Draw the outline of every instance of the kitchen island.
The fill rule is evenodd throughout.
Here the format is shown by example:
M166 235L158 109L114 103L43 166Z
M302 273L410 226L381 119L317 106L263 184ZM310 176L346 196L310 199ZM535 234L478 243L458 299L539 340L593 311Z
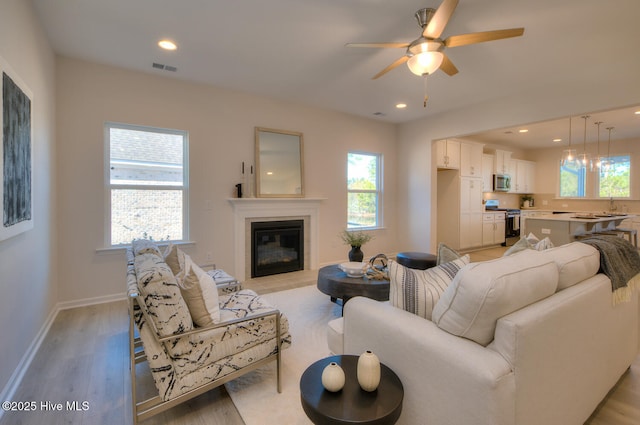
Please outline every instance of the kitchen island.
M553 244L557 246L572 242L588 234L600 232L613 231L623 220L635 217L634 215L626 214L586 213L561 213L559 214L546 214L527 218L523 235L533 234L540 239L545 237L549 237Z

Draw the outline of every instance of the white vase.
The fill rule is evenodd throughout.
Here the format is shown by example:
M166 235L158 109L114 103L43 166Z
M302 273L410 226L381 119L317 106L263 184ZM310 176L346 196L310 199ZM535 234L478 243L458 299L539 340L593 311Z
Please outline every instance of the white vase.
M332 362L324 368L321 378L322 384L327 391L334 392L340 391L344 387L345 381L345 375L343 369L336 362Z
M379 385L381 372L380 369L380 363L378 357L371 351L367 350L359 357L357 367L357 378L360 385L363 390L369 392L375 391Z

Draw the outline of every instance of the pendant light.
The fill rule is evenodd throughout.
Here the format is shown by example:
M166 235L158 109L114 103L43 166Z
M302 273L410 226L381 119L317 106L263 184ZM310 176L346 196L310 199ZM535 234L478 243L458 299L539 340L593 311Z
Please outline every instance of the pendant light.
M615 128L613 127L607 127L608 133L607 158L603 162L603 170L607 173L612 170L614 163L614 162L611 158L610 154L611 138L611 131Z
M603 162L605 159L600 154L600 125L604 122L598 121L593 124L597 125L598 130L597 131L597 155L593 161L592 162L592 168L596 167L597 171L602 169Z
M567 149L563 150L563 154L561 160L561 165L566 166L570 165L574 163L576 159L576 150L571 148L572 134L571 121L571 117L569 117L569 144Z
M586 168L588 164L589 165L592 171L593 164L591 163L591 159L590 155L586 151L586 137L587 119L591 117L589 115L585 115L581 117L584 119L584 127L583 148L583 152L578 157L578 163L579 161L581 167Z

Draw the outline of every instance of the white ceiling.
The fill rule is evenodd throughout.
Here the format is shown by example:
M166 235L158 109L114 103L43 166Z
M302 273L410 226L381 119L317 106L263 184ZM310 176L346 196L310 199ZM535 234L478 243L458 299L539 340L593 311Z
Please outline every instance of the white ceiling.
M451 78L439 70L428 79L429 104L423 109L423 81L404 66L398 67L376 81L370 78L405 53L403 49L360 49L343 47L347 42L410 42L422 32L413 16L419 8L439 6L439 0L109 0L32 0L55 51L61 55L170 77L199 82L392 122L400 123L531 90L580 83L587 92L590 86L605 81L617 84L640 72L640 56L636 45L640 37L640 0L461 0L442 36L524 26L525 34L521 37L447 49L447 54L461 72ZM640 115L624 123L614 114L601 119L594 114L594 118L615 126L617 137L640 134ZM552 146L557 133L568 133L568 118L564 116L560 127L526 144L520 142L525 138L508 136L508 142L521 146ZM160 38L174 39L180 48L174 52L164 51L155 45ZM504 130L476 136L495 138L494 143L503 141ZM176 73L152 68L154 62L176 67ZM393 106L399 102L408 103L407 109L398 110ZM574 130L574 140L582 140L582 130ZM574 117L574 126L582 125L580 117ZM526 138L535 139L532 126Z

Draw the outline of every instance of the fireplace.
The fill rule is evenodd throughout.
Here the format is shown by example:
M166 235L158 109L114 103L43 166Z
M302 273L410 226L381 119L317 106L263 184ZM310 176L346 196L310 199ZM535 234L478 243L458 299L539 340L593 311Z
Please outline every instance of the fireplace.
M304 270L304 220L284 220L282 221L255 221L251 223L251 278L301 270Z

